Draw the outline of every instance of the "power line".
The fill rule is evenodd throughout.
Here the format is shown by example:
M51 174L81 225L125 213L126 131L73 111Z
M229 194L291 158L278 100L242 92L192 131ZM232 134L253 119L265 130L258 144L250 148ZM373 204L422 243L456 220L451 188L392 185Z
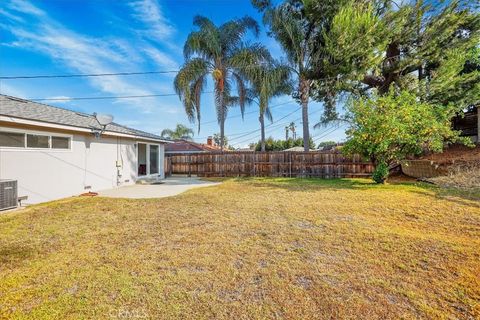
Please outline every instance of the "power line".
M76 97L54 98L29 98L24 100L37 101L62 101L85 100L98 100L117 99L121 99L144 98L162 97L171 96L175 96L178 94L174 93L168 93L164 94L160 94L140 95L116 96L110 96L88 97ZM214 93L212 92L203 92L206 93Z
M294 100L290 100L290 101L285 102L270 106L270 109L272 109L295 102ZM246 133L246 131L242 131L244 132L240 132L227 135L230 136L228 137L242 135ZM254 114L252 113L258 114L258 110L252 110L254 111L245 112L244 115L245 115ZM218 121L216 120L212 120L214 121L202 122L199 124L203 125L212 123L216 123ZM225 119L237 118L242 116L242 114L237 115L229 116ZM194 137L194 139L201 140L208 138L208 136L203 136L205 137Z
M279 129L284 125L289 123L292 121L288 121L283 123L282 123L270 128L266 128L267 130L268 131L272 129L274 129L274 130L270 132L270 133ZM233 143L236 144L236 145L244 143L251 140L251 139L255 139L255 137L259 137L257 134L257 136L250 138L244 140L239 142ZM298 109L286 116L281 119L277 120L279 121L299 110L301 107L298 108ZM322 110L317 110L313 112L308 115L311 116L317 113ZM294 122L302 119L302 117L300 117L298 118L293 120ZM254 131L258 131L262 129L258 129Z
M289 104L295 102L294 100L291 100L286 102L271 106L270 109L275 108L284 105ZM213 121L201 122L200 125L210 124L219 122L217 121L219 120L211 120ZM246 112L243 114L246 115L254 113L258 113L257 109L252 111ZM242 114L240 114L238 115L230 116L225 119L237 118L242 116ZM200 139L200 137L195 138L198 139ZM239 133L242 134L244 133ZM205 138L207 137L202 137Z
M81 74L75 74L53 75L41 75L19 76L0 76L1 81L2 80L28 79L38 79L61 78L65 78L86 77L90 77L113 76L123 76L138 75L159 74L178 73L180 70L168 70L166 71L157 71L135 72L127 72L107 73L103 73Z
M338 125L333 127L333 130L331 130L328 132L327 132L320 136L316 136L318 137L314 140L315 143L321 139L327 136L337 130L345 126L345 124L341 125Z
M280 118L266 126L264 127L267 128L268 128L272 126L273 124L278 122L290 116L295 113L301 109L301 106L295 110L289 113L281 118ZM259 131L261 131L261 128L259 128L251 131L243 135L237 137L231 140L234 140L245 137L246 136L250 135Z

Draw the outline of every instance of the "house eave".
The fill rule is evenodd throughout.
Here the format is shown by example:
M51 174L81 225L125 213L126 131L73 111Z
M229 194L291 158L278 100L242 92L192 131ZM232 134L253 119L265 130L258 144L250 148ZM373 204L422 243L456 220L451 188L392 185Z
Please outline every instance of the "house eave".
M0 115L0 122L5 122L18 125L19 124L49 128L54 129L65 130L83 133L92 133L91 128L80 127L55 123L27 119L23 118L19 118L10 116ZM150 141L161 143L172 143L172 141L143 136L110 131L106 130L108 131L103 132L103 135L108 136L129 138L137 140L141 140Z

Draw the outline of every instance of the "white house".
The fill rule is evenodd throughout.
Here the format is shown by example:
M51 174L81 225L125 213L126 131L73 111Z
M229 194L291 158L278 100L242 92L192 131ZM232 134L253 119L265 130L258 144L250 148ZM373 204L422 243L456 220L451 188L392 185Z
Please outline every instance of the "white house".
M101 125L97 116L64 109L9 96L0 95L0 179L18 180L18 197L27 196L26 204L38 203L76 195L91 191L97 191L135 183L139 178L164 179L164 144L170 142L156 135L126 127L112 122L105 126Z

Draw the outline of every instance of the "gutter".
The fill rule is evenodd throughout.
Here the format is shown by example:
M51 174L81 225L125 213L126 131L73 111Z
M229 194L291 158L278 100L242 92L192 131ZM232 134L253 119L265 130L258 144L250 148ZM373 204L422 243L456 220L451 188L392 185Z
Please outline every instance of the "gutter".
M59 124L48 122L34 120L30 120L22 118L18 118L10 116L0 115L0 121L17 124L22 124L27 125L44 127L77 132L87 133L91 134L92 132L90 128L80 127L76 126ZM164 143L173 143L173 141L166 140L162 139L158 139L144 136L123 133L106 130L103 135L118 137L123 137L142 140Z

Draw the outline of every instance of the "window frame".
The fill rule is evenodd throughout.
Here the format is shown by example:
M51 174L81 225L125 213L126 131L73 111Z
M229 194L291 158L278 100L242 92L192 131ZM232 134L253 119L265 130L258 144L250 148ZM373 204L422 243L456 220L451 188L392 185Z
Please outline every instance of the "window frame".
M23 147L15 146L0 146L0 148L9 149L19 149L21 150L26 149L26 135L24 132L20 132L8 130L3 130L0 126L0 132L5 133L22 134L23 136Z
M24 147L14 147L0 146L0 150L5 150L5 151L9 150L20 151L33 151L56 152L71 152L73 149L73 134L68 134L44 131L25 129L21 129L5 127L0 127L0 132L4 132L19 133L23 134L24 138ZM48 148L41 148L27 147L27 134L34 135L39 135L48 136L49 146ZM52 148L52 137L56 137L67 138L69 139L69 145L68 149L60 148Z

